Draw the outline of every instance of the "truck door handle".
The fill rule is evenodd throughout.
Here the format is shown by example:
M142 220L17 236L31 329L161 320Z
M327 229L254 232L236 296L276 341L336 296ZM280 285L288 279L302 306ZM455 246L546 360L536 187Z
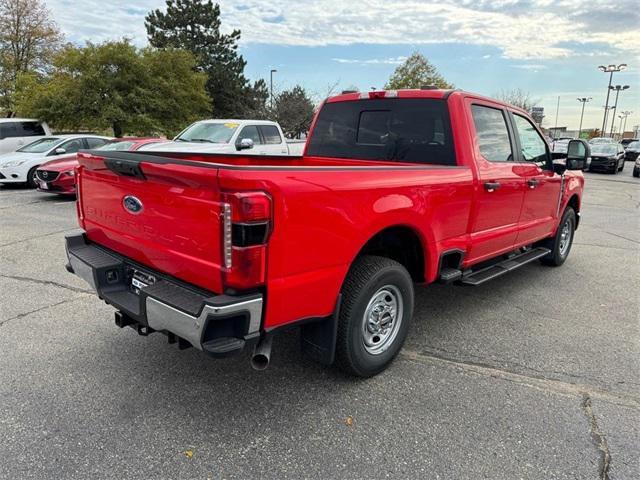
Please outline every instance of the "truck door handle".
M528 188L534 189L539 183L540 182L536 179L529 179L528 181L527 179L527 185L530 187Z
M500 188L501 184L498 182L485 182L484 185L485 190L490 193Z

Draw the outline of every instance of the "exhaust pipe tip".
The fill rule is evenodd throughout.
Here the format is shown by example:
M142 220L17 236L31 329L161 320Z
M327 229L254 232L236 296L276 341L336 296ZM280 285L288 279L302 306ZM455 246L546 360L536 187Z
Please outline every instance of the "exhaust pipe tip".
M269 356L264 354L254 354L251 360L251 365L254 370L260 371L264 370L268 367L270 360Z
M268 366L270 362L271 349L272 345L272 336L269 335L261 339L254 349L253 354L251 358L251 365L255 370L260 371L265 370Z

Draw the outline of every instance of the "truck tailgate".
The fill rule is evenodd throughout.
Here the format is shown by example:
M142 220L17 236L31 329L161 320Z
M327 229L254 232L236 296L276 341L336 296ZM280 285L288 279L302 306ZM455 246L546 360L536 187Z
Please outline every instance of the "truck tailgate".
M218 186L218 169L205 163L191 162L187 165L169 162L163 163L144 161L145 155L120 152L104 152L104 156L91 153L80 153L77 179L79 221L89 240L108 249L114 250L140 264L214 292L222 292L221 262L222 254L220 193Z

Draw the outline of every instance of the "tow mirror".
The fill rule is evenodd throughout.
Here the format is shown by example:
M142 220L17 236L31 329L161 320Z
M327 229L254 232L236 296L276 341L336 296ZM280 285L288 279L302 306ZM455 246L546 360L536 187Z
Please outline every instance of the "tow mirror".
M577 140L572 140L568 143L566 165L566 170L584 170L591 153L590 151L590 147L587 141L579 139Z
M241 150L252 149L254 145L254 143L252 139L248 138L242 138L237 144L236 146L237 150Z

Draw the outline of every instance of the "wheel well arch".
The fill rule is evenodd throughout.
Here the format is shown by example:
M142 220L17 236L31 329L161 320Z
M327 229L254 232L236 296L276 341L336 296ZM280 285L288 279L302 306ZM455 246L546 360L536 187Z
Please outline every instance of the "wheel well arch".
M363 255L375 255L389 258L398 262L404 266L410 274L414 282L419 283L425 282L426 276L425 265L426 253L423 241L418 233L414 228L404 225L396 225L385 228L374 235L365 243L356 256L357 258Z
M580 214L579 216L580 208L580 199L578 195L579 194L573 194L567 203L567 207L571 207L574 211L576 214L576 222L575 229L577 229L579 225L580 219Z
M569 200L567 204L567 206L568 206L572 207L575 212L578 213L580 208L580 200L578 195L577 194L573 194Z

